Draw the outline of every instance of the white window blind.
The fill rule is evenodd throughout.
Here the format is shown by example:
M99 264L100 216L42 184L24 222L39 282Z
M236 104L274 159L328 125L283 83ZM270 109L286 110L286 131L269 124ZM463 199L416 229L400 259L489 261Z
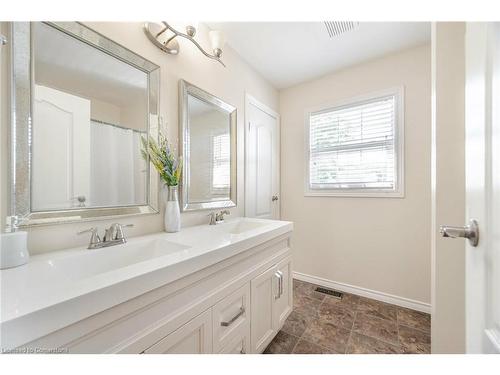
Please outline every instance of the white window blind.
M367 191L396 191L398 182L397 169L397 98L395 94L381 97L336 108L310 113L309 118L309 189L319 191L323 190L340 191L348 190Z
M229 156L230 144L229 133L217 135L212 137L212 189L217 190L225 190L229 189L230 181L230 154Z

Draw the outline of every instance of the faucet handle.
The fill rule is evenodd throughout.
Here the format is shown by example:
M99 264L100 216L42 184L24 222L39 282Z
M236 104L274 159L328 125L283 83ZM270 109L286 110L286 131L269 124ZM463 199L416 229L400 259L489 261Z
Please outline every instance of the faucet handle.
M218 214L216 212L212 212L207 215L208 216L210 217L209 225L215 225L217 220Z
M95 248L101 241L101 240L98 234L98 229L95 227L91 227L91 228L78 232L77 231L77 235L85 234L90 232L91 234L91 236L88 248L89 249Z
M125 237L123 232L123 228L128 227L132 227L135 225L133 224L124 224L116 223L112 225L110 229L114 232L114 236L113 239L116 240L125 240Z
M224 222L224 215L230 215L230 211L226 209L222 210L216 214L216 221L219 222Z
M97 229L96 227L93 227L89 228L85 230L77 232L77 235L85 234L86 233L90 233L90 231L93 235L96 234L97 234Z

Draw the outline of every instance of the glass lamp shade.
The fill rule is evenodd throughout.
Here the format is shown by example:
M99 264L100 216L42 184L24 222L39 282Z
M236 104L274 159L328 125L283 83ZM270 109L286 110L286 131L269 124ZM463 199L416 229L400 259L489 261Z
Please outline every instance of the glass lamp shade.
M214 30L209 32L209 37L212 48L212 50L220 49L221 50L223 49L225 42L225 38L223 32Z

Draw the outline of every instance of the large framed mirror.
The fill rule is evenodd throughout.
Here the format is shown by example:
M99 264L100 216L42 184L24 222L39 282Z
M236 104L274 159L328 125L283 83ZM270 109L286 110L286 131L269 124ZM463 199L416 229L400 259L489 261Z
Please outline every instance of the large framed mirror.
M184 162L184 166L181 190L181 209L185 211L231 207L236 206L237 198L236 151L236 127L237 117L236 108L207 92L181 79L179 85L180 95L180 113L179 146Z
M12 55L12 182L11 215L16 218L19 226L26 226L81 221L158 212L158 175L141 152L141 139L157 139L159 123L159 66L151 62L80 23L74 22L13 22L11 28L13 44Z

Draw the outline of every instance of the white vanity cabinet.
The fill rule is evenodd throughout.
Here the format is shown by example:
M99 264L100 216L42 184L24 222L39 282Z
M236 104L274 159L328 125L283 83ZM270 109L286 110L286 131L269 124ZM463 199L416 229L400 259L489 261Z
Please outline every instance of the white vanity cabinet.
M47 322L59 322L58 327L42 335L26 329L27 323L16 322L18 329L4 324L3 338L16 342L15 348L34 348L38 350L48 348L60 348L63 353L138 353L151 354L174 353L232 353L236 354L261 353L276 335L292 310L292 280L290 238L292 228L291 223L272 221L280 231L263 233L260 242L236 243L240 249L222 248L227 253L207 252L211 259L210 265L200 266L201 259L188 259L193 263L198 262L197 269L172 279L172 270L160 269L144 277L137 277L131 280L136 286L145 287L153 281L161 285L112 306L106 309L70 323L63 324L62 318L72 318L54 313L47 315ZM115 298L118 293L126 293L131 289L118 283L115 289L106 294L100 289L93 296L85 296L87 303L79 305L83 309L105 298ZM61 305L60 314L81 311ZM31 319L35 327L43 325L44 316ZM21 341L28 334L34 339ZM192 267L181 263L178 267Z
M240 354L253 353L262 353L281 328L292 309L292 283L291 258L287 257L263 272L241 288L226 297L211 308L190 321L143 353L195 353L199 354L208 353Z

